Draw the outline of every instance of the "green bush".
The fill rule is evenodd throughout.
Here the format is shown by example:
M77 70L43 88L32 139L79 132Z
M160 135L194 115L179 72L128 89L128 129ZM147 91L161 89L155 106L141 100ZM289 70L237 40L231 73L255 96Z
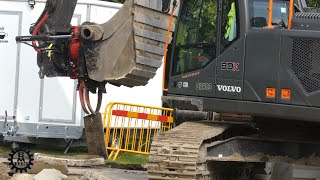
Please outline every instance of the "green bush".
M307 3L308 1L308 6L313 7L319 7L320 9L320 1L318 0L308 0Z

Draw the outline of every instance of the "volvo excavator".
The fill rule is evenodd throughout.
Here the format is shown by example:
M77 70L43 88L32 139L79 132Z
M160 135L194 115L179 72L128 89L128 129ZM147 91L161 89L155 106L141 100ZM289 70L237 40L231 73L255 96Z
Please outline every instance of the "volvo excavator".
M154 77L158 68L163 64L164 68L162 101L165 105L174 109L174 116L177 127L169 131L157 135L153 140L149 158L148 175L150 179L215 179L240 180L265 178L276 180L292 179L293 164L320 166L320 9L308 7L305 0L128 0L114 17L104 24L97 24L93 22L86 22L79 26L71 26L70 24L77 0L47 0L46 6L38 21L30 28L31 36L21 36L16 38L18 42L25 43L33 47L38 53L39 78L64 76L79 80L78 89L83 109L87 114L99 112L102 95L106 91L105 84L133 87L146 85L150 79ZM89 92L98 94L97 108L93 109L90 103Z

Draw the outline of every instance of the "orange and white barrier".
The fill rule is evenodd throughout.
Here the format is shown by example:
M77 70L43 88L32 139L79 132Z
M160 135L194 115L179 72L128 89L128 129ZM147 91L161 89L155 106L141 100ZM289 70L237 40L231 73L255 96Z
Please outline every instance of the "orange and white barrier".
M111 151L108 158L115 160L118 156L120 152L127 152L141 154L149 154L149 152L153 137L162 132L172 129L173 123L173 110L169 108L164 108L124 103L113 102L107 105L104 114L104 119L105 135L106 149Z

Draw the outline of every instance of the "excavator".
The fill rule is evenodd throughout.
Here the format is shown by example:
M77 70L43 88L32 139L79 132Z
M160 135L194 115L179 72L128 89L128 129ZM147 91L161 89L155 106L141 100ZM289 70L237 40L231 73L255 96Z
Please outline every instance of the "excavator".
M117 14L105 24L97 24L93 22L86 22L79 26L71 26L70 24L77 0L47 0L45 9L36 23L30 27L30 36L20 36L16 38L17 42L25 43L33 47L38 54L39 78L63 76L78 80L78 89L83 110L88 114L94 114L100 110L102 94L106 92L105 84L132 87L146 85L150 79L154 77L158 68L163 64L163 95L162 100L165 106L173 108L176 127L169 131L157 135L153 140L149 158L148 171L149 179L205 179L242 180L261 179L286 180L293 179L293 165L320 166L320 9L308 7L306 0L127 0ZM92 108L89 97L90 92L98 95L97 109Z

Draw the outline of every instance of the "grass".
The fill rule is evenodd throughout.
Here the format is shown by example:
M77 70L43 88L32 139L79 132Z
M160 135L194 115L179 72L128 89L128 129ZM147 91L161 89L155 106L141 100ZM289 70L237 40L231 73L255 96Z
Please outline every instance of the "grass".
M129 165L140 164L147 164L148 162L148 155L144 155L129 153L122 153L124 154L119 154L118 158L115 161L111 160L107 160L106 163L109 164L115 163L118 164L122 165L126 165L131 164Z
M70 148L67 154L64 154L65 149L61 147L50 146L46 145L38 145L28 144L24 144L23 146L32 153L41 153L49 155L58 156L70 156L83 155L87 154L87 147L74 147ZM5 158L7 158L9 154L10 152L11 154L11 143L2 143L4 142L0 143L0 157Z
M48 155L59 157L65 157L67 156L72 158L73 156L77 158L86 158L87 154L87 147L74 147L70 148L67 154L64 154L64 148L45 145L38 145L24 144L26 145L22 145L27 148L27 150L31 151L31 153L42 153ZM129 153L120 153L118 157L115 161L111 160L106 160L106 164L110 164L129 165L138 165L147 164L148 162L148 155L144 155ZM11 143L2 143L1 141L0 146L0 157L3 158L8 158L9 153L11 153Z
M3 158L8 158L9 153L11 153L11 148L10 144L6 143L1 143L0 146L0 157Z

